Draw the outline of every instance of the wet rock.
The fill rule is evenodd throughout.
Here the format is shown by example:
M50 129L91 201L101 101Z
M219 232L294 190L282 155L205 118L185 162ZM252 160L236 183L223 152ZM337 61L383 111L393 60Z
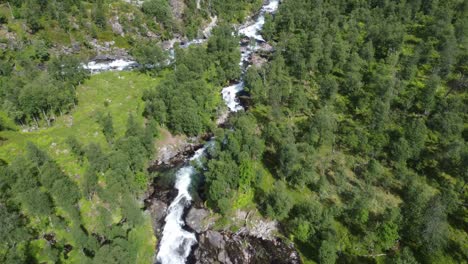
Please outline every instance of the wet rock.
M244 36L244 38L243 36L240 40L240 45L245 47L246 46L250 43L251 39L250 41L250 38Z
M201 144L189 144L180 149L174 149L170 146L164 146L158 151L162 154L156 161L151 164L148 170L151 172L154 171L158 171L168 169L180 165L185 162L188 158L194 154L196 150L204 146Z
M110 61L115 60L115 57L111 55L100 54L100 55L95 56L93 59L93 61L100 62L106 62Z
M225 250L223 250L219 252L218 257L218 261L222 263L230 264L233 262L231 262L227 253Z
M142 195L142 197L141 195L142 200L146 200L150 199L152 194L154 193L155 189L154 185L152 184L150 184L147 189Z
M243 109L248 109L250 108L252 104L252 100L250 96L251 95L246 92L242 92L238 94L238 99L243 107L245 108Z
M200 235L197 249L194 251L192 253L188 260L188 263L204 264L219 263L232 263L230 260L228 255L224 248L226 242L224 237L221 233L210 230Z
M256 67L259 68L265 64L268 60L266 58L262 57L258 54L254 53L251 58L251 64Z
M192 207L189 211L186 218L186 224L192 229L196 232L199 233L207 231L214 223L214 221L210 221L211 219L209 218L210 214L209 210L203 209L199 209Z
M178 192L176 189L163 189L159 187L157 187L154 192L151 199L153 199L152 202L156 201L160 201L167 204L170 204L175 197L177 196Z
M164 225L164 219L167 213L167 204L161 201L155 199L152 203L150 207L148 208L153 220L153 229L155 234L157 235L161 233Z
M263 42L259 45L258 50L266 52L273 52L274 50L273 46L267 43L267 42Z
M192 252L189 263L203 264L212 263L234 264L253 263L266 263L293 264L300 263L299 256L291 242L276 237L277 231L277 222L263 218L256 210L247 211L237 210L230 220L234 226L241 226L235 233L230 230L233 226L225 226L223 231L213 231L209 227L207 231L199 233L199 242L197 248ZM197 211L201 209L195 209L187 215L186 222L190 222L189 215L194 218L199 223L214 223L214 220L205 215L209 212Z

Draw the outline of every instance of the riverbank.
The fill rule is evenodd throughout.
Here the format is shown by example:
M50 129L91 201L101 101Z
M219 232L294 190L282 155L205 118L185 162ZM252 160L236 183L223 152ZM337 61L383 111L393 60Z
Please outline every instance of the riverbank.
M162 235L156 262L161 263L185 263L187 258L187 263L212 263L216 261L223 263L254 263L259 262L274 263L300 263L300 259L292 243L276 236L278 224L262 219L257 210L256 213L238 211L239 221L245 221L244 226L235 232L229 230L230 226L226 225L219 232L214 228L219 217L206 209L200 195L203 196L202 184L192 184L185 181L204 182L194 170L193 165L189 164L168 173L175 173L175 183L179 192L169 189L161 190L162 186L168 186L167 180L163 178L156 181L153 193L146 199L148 208L154 220L154 231L157 236ZM257 22L248 21L246 25L239 28L247 28L249 33L246 37L263 43L257 32L263 25L265 12L275 12L278 1L271 1L266 4L256 16ZM236 95L243 91L244 84L241 77L239 82L225 88L222 92L223 98L230 112L240 111L244 109ZM240 43L244 50L239 65L243 73L252 63L252 56L258 49L256 44L252 45L243 39ZM229 117L229 111L219 117L217 124L222 127ZM191 158L196 163L205 150L201 148L195 158ZM182 181L186 189L180 189ZM274 254L268 254L275 247ZM178 166L177 162L171 166ZM249 218L249 214L256 217ZM156 164L163 163L157 160ZM238 221L230 221L235 224ZM196 235L195 243L193 235ZM184 151L180 151L182 156ZM198 208L194 207L198 203Z

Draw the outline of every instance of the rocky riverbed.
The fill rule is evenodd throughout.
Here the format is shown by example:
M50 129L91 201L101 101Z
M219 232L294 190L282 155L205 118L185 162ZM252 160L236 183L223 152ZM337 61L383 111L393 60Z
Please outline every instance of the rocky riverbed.
M161 172L144 202L153 218L153 226L155 235L160 241L156 258L156 263L224 263L228 264L241 263L301 263L299 255L295 249L293 243L279 235L277 222L264 219L257 210L244 211L238 210L225 219L204 207L203 197L203 180L197 172L196 167L201 165L200 161L206 154L206 150L212 145L208 142L202 145L211 135L190 142L186 140L170 140L158 150L157 159L149 170ZM278 6L278 0L266 1L259 13L239 28L238 32L246 37L240 41L241 53L241 60L239 64L243 74L249 66L257 67L266 62L273 48L265 42L259 32L263 26L265 13L274 12ZM217 124L222 127L230 113L244 110L248 103L248 94L239 95L243 91L244 85L242 78L231 85L222 89L222 95L228 110L225 114L220 115ZM198 39L187 43L184 47L193 44L203 43L204 39Z
M187 224L182 228L196 234L198 244L194 245L186 263L202 264L215 263L229 264L244 263L292 263L290 264L301 263L299 256L292 243L279 236L278 222L264 219L257 210L243 211L238 209L229 219L229 223L218 227L216 223L221 217L204 206L203 199L198 196L203 193L203 189L197 188L192 193L194 205L184 211L183 221ZM152 217L153 221L153 231L156 237L161 238L169 206L178 193L173 187L173 175L184 163L183 161L193 154L179 152L175 157L185 157L180 159L174 159L172 164L170 159L164 161L163 165L154 167L160 174L146 194L145 207ZM156 160L155 164L160 163Z
M204 192L201 188L192 191L194 205L184 211L183 221L187 224L182 228L196 234L198 244L194 245L187 259L187 263L199 264L218 263L224 264L249 263L270 263L289 264L301 263L299 256L292 243L278 235L278 222L264 219L257 210L243 211L238 209L229 219L229 223L218 227L216 223L221 217L204 206L203 199L198 196ZM194 153L183 151L179 152L173 151L176 155L172 158L155 161L156 165L151 169L158 171L161 176L157 178L147 193L145 201L145 207L152 217L153 221L153 231L156 237L161 238L169 206L178 193L173 187L173 177L169 177L183 165L185 160ZM177 140L172 139L167 142L184 146L187 142L182 140L176 144Z
M264 219L255 211L251 211L247 212L238 210L231 220L237 225L244 223L237 231L232 231L232 226L225 226L221 229L214 228L214 223L218 218L205 209L192 207L188 213L186 219L187 226L197 234L198 238L198 244L189 257L188 263L204 264L213 263L224 263L228 264L243 263L300 263L300 258L292 243L276 236L277 231L277 222Z
M300 263L300 259L293 245L281 239L265 240L248 235L223 231L223 232L209 230L198 235L198 244L196 248L189 257L187 263L202 264L220 263L227 264L262 263L289 264Z
M185 229L195 233L199 244L194 246L187 260L187 263L200 264L209 264L214 263L229 264L260 263L291 264L301 263L300 258L292 242L278 236L277 223L273 221L269 221L261 218L257 211L253 212L237 211L232 220L237 225L244 224L234 232L232 226L215 227L216 220L218 220L219 216L202 207L192 207L184 213L184 219L186 223ZM154 195L146 201L148 205L147 209L152 216L155 236L161 237L168 206L177 194L172 187L162 191L159 186ZM196 203L200 206L200 202Z

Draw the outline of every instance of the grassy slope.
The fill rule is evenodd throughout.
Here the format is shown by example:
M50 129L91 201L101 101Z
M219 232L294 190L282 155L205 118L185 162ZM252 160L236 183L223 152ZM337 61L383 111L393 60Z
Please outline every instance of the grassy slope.
M68 136L73 135L77 137L79 141L85 144L92 142L100 143L104 147L108 146L97 120L98 113L111 113L114 123L114 129L118 137L124 133L128 114L133 112L138 121L143 122L142 114L144 103L141 99L142 92L149 87L155 86L159 81L146 75L133 72L108 72L93 76L82 85L77 88L77 93L79 102L77 107L68 115L58 117L54 125L49 128L43 128L36 132L2 131L0 135L5 141L0 141L0 158L10 162L16 155L24 151L26 142L30 141L35 143L42 149L47 150L73 180L78 181L85 168L71 154L68 146L65 141ZM145 224L131 231L130 238L131 242L138 248L139 263L144 263L151 259L156 243L156 238L147 230L151 230L151 221L149 215L145 215ZM92 206L87 200L82 199L80 203L81 213L84 220L95 214L95 209L99 201ZM35 240L37 249L35 253L38 258L47 262L47 252L42 240ZM74 238L68 232L59 229L50 231L56 234L57 238L72 242ZM81 257L71 252L69 263L75 262ZM120 219L118 210L113 210L113 217ZM86 228L92 230L92 222L85 222ZM107 106L103 103L109 102Z
M142 93L144 89L155 86L159 81L148 76L132 72L108 72L93 76L82 85L77 88L78 105L69 115L59 116L53 126L49 128L42 128L37 131L29 132L4 131L0 132L0 137L6 139L0 146L0 158L9 161L16 155L24 151L26 142L30 141L47 150L53 158L57 160L65 169L68 173L73 174L79 172L75 161L71 155L63 155L68 153L69 149L65 141L68 136L72 135L76 136L79 141L85 144L92 142L101 143L104 148L107 145L100 125L97 123L98 114L110 112L113 118L114 125L114 129L118 137L124 133L127 119L129 113L134 113L135 117L142 122L143 101L141 99ZM104 103L105 101L109 102L107 108Z

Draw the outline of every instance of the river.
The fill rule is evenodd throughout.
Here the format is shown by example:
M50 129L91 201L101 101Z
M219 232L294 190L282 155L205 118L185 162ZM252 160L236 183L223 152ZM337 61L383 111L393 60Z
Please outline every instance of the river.
M185 210L191 206L192 198L189 191L191 183L192 177L195 173L195 168L190 163L176 172L175 188L177 189L178 195L172 202L168 208L158 252L156 259L156 263L163 264L184 264L190 253L192 248L197 242L195 234L184 229L185 223L183 217ZM263 42L264 40L260 33L265 21L265 14L275 12L279 4L279 0L271 0L262 7L255 20L250 20L239 27L239 34L250 39L247 49L242 52L241 60L239 64L242 70L242 76L250 65L250 56L257 48L257 42ZM244 89L244 83L242 79L237 83L222 89L222 97L230 112L234 112L244 110L238 99L237 94ZM199 162L210 142L204 148L197 150L190 160L190 162ZM204 39L198 39L190 42L196 44L204 43Z

